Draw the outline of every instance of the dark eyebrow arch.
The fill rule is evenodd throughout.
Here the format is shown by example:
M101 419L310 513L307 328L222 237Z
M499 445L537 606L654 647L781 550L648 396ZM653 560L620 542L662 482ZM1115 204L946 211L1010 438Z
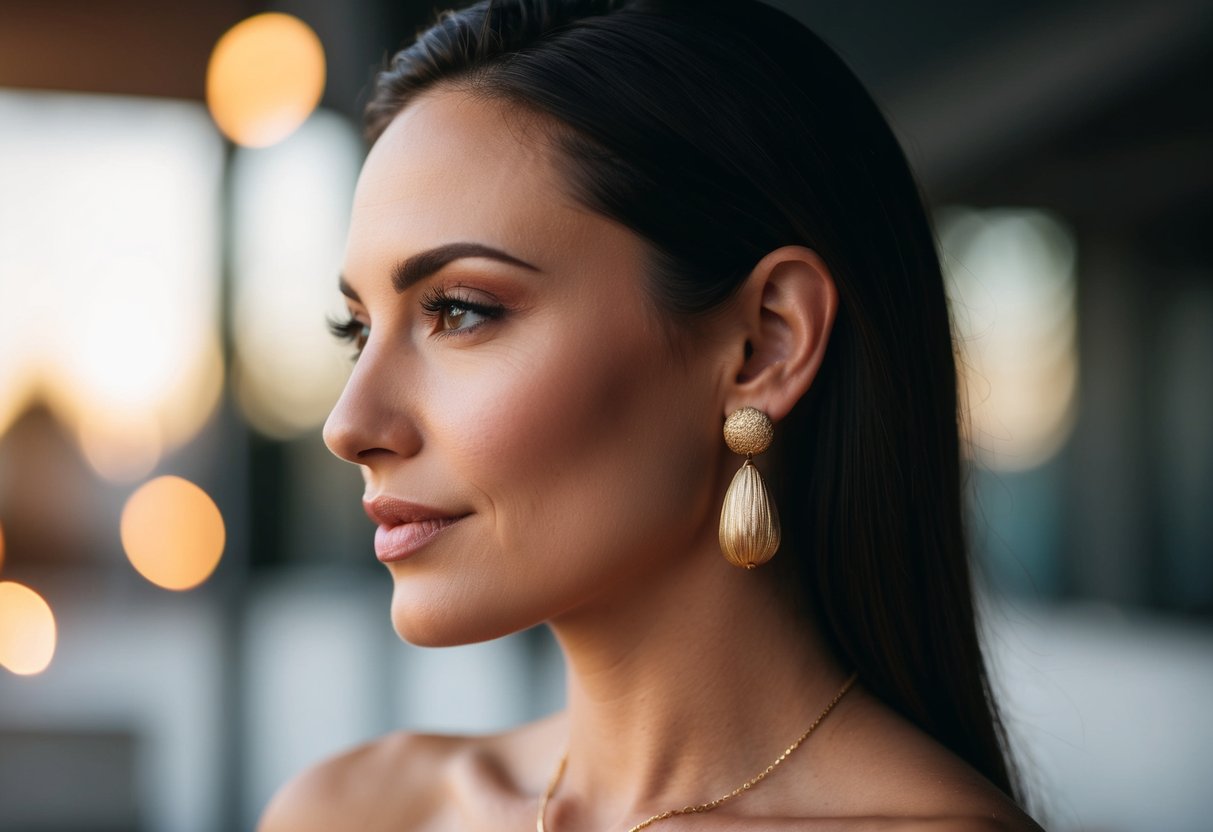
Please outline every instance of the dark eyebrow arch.
M483 244L468 242L457 242L443 245L416 254L396 266L392 272L392 286L398 294L418 282L435 273L452 261L463 258L478 257L493 259L540 273L537 267L507 253ZM339 279L339 288L342 294L357 302L361 302L357 294L342 275Z

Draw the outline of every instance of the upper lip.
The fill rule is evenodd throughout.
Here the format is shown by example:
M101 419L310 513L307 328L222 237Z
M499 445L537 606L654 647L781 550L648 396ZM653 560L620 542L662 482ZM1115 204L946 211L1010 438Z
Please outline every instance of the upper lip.
M438 519L454 519L463 515L458 515L438 509L388 496L381 496L369 501L363 500L364 509L371 520L382 526L392 527L407 523Z

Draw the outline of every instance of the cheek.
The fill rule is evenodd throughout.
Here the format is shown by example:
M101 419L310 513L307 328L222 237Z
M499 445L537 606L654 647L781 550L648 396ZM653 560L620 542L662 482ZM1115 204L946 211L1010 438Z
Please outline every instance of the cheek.
M510 559L510 571L499 579L535 581L540 574L547 586L604 579L606 571L630 569L652 557L655 547L670 548L689 538L712 504L712 444L703 427L711 425L706 387L674 368L663 340L634 322L611 325L541 329L551 335L491 356L487 351L478 356L492 372L477 372L447 398L452 457L460 460L459 478L489 504L496 536L494 548Z

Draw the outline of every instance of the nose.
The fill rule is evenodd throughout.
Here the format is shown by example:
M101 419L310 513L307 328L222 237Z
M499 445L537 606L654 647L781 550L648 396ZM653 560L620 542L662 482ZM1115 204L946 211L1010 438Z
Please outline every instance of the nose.
M369 465L378 459L413 456L421 448L421 440L415 417L404 398L407 388L395 375L388 384L375 370L372 357L364 353L358 361L338 401L326 420L322 433L325 444L334 455L354 464Z

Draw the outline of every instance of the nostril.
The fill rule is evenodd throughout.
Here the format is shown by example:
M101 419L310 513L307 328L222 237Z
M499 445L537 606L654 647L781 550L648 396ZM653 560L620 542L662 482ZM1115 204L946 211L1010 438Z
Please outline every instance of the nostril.
M392 452L385 448L376 447L358 451L355 455L355 462L364 463L375 456L382 454L388 454Z

